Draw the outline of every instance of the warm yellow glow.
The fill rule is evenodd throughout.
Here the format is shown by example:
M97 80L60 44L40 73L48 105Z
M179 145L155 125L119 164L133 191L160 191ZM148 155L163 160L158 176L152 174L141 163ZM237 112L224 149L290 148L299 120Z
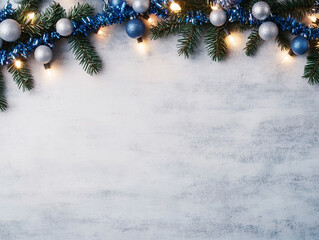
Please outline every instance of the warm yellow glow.
M216 5L214 5L210 8L213 10L216 10L220 8Z
M51 77L52 75L52 70L49 68L45 70L46 73L48 77Z
M176 13L181 11L181 8L179 4L174 2L172 2L170 6L170 9L174 12Z
M286 52L283 56L282 64L283 63L288 63L292 61L293 57L291 56L287 53Z
M227 38L232 45L236 45L236 42L233 36L231 35L230 34Z
M103 35L104 33L105 32L101 29L99 29L97 33L99 35Z
M309 16L309 18L314 24L317 20L318 19L314 16Z
M28 14L28 19L32 20L35 16L35 13L33 12Z
M150 16L147 21L151 24L154 24L155 22Z
M15 67L19 69L22 67L22 61L18 60L16 60L15 63Z

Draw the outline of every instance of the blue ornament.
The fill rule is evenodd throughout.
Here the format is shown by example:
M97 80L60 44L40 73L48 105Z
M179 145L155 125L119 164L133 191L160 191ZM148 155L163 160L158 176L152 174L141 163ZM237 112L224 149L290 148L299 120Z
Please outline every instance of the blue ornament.
M126 33L127 33L129 37L134 38L138 38L143 36L145 32L146 27L145 26L142 20L138 19L133 19L129 21L126 26Z
M292 40L291 47L293 52L297 55L302 55L306 53L308 51L309 47L309 41L305 38L301 36L297 36Z
M125 1L126 0L109 0L108 4L110 5L108 6L117 7L121 7Z

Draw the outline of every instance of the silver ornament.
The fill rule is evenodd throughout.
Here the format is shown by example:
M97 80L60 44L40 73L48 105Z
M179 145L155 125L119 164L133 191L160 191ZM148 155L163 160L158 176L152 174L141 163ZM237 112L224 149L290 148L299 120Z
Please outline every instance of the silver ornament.
M268 3L267 3L263 1L259 1L254 4L252 10L252 14L256 19L260 20L264 20L270 16L270 11L271 13L270 5L269 7Z
M63 18L59 20L58 21L56 24L56 30L60 35L65 37L71 35L73 31L73 25L72 21L66 18Z
M221 26L225 24L227 20L227 16L225 11L220 9L216 9L218 10L213 10L210 14L210 22L215 26Z
M149 0L133 0L133 2L132 6L135 12L139 13L143 13L147 11L149 8L150 4Z
M40 45L42 46L37 47L34 53L34 56L36 60L40 63L45 64L49 63L52 59L53 55L51 48L45 45Z
M0 50L3 44L3 41L0 37Z
M13 0L13 2L17 4L21 4L23 0Z
M20 38L21 32L21 28L18 22L12 19L5 19L7 20L3 20L0 24L0 38L1 38L5 41L9 42L13 42Z
M278 27L275 23L268 21L263 23L262 23L259 28L259 35L263 40L267 41L272 40L276 38L279 32Z

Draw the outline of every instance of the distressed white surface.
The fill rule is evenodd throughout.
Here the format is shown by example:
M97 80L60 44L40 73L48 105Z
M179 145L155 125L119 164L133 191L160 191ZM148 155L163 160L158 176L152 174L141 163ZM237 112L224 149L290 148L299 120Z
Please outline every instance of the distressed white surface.
M116 26L107 30L106 37L92 36L104 61L105 71L94 78L86 75L67 49L66 43L62 41L54 52L58 58L53 65L53 74L49 79L40 65L31 60L31 67L36 80L35 89L27 94L18 90L7 73L7 96L10 106L7 112L0 114L0 240L43 240L114 239L118 240L147 239L165 240L208 239L226 240L231 239L299 239L319 239L319 139L318 86L310 86L301 77L306 58L297 58L290 64L282 65L279 51L274 43L265 43L255 58L247 58L242 51L243 42L231 50L230 58L222 63L212 63L201 46L198 54L189 60L177 57L174 38L149 43L149 53L141 54L136 47L136 42L127 38L123 26ZM61 1L66 8L76 1Z

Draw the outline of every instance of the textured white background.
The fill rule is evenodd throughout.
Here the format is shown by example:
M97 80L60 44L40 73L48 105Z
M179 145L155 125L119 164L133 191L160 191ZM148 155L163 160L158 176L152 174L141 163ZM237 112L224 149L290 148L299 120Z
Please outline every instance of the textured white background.
M105 36L91 36L104 61L104 71L96 77L87 76L67 49L66 42L62 40L54 51L56 57L51 78L47 76L42 66L31 60L30 65L36 81L34 90L26 93L19 91L6 73L7 96L10 106L7 112L0 114L0 240L75 240L82 239L95 240L113 239L117 240L148 239L156 240L217 239L259 239L319 239L319 111L318 86L310 86L301 77L305 61L304 57L297 58L289 64L282 64L282 55L274 42L264 43L255 59L246 57L242 50L245 42L238 42L238 47L231 47L230 57L224 63L213 63L206 55L203 44L192 59L186 60L176 55L176 39L170 38L154 42L148 42L149 52L142 54L136 46L136 42L126 36L124 26L116 26L105 30ZM60 0L65 7L69 7L77 2ZM100 3L92 0L98 8Z

